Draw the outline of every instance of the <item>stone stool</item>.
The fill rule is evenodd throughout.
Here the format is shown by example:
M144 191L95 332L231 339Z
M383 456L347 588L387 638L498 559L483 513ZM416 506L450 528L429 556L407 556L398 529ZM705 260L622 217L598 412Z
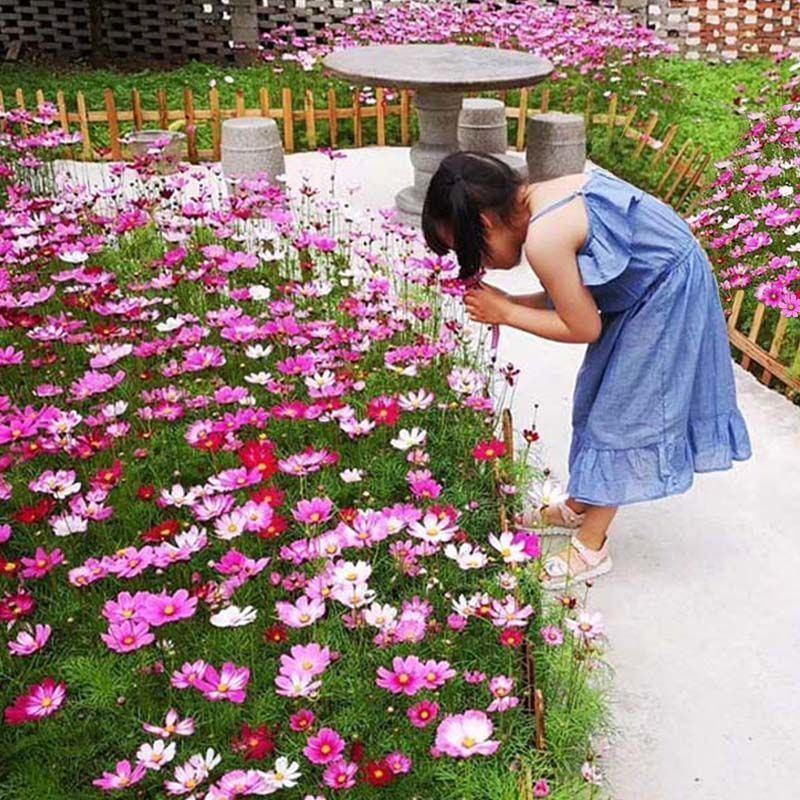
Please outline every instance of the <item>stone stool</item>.
M221 162L223 173L230 186L232 178L250 178L259 173L266 173L271 181L276 181L276 176L285 172L285 157L276 121L270 118L252 117L226 119L222 124L221 147Z
M583 172L586 160L586 135L583 115L564 113L556 111L532 115L528 120L526 134L527 145L526 154L529 180L533 182L547 180L567 174Z
M482 98L464 98L458 121L458 141L460 150L469 150L490 154L506 163L523 177L527 177L528 166L523 157L507 153L508 145L508 134L505 105L499 99Z

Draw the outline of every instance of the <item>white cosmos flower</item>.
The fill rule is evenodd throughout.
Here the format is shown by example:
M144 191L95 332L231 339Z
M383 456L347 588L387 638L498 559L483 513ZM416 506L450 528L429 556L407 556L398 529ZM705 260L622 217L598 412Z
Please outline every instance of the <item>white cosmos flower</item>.
M183 319L176 317L170 317L161 322L156 324L156 330L163 333L167 333L176 330L185 324Z
M324 389L332 386L337 382L334 374L331 370L326 370L322 373L316 372L313 376L309 376L304 379L305 385L310 389Z
M352 468L343 470L339 474L343 482L350 483L360 482L364 476L364 472L361 470Z
M358 608L372 602L375 598L376 592L368 587L367 583L347 584L340 584L334 585L331 589L331 596L346 606L353 609Z
M338 584L350 583L351 584L366 583L371 575L372 569L371 565L365 561L360 560L355 563L347 561L340 562L335 566L333 576L333 583Z
M447 543L457 531L457 527L448 525L446 521L441 520L438 515L428 512L421 521L411 523L409 526L409 533L414 536L432 544Z
M489 544L497 550L501 555L505 563L520 563L529 559L524 550L524 543L520 541L514 545L513 541L514 535L509 532L505 532L498 537L491 533L488 538Z
M397 449L405 451L413 447L425 444L427 435L426 431L417 427L413 427L410 431L402 428L397 437L391 440L391 444Z
M170 762L174 758L176 747L174 742L168 744L162 740L157 740L152 744L146 743L141 745L136 754L136 759L148 769L158 771L161 767Z
M209 622L216 627L240 627L254 622L257 616L257 611L251 606L247 606L242 608L232 605L223 609L210 617Z
M434 399L434 395L424 389L420 389L416 392L409 392L405 394L401 394L398 399L398 403L402 409L406 411L423 410L427 409L432 403Z
M249 383L264 386L272 379L271 373L261 371L263 372L251 373L244 376L244 380Z
M553 505L562 500L567 498L568 494L564 491L558 481L552 478L548 478L541 483L534 483L529 489L527 494L530 498L537 506L548 505Z
M283 788L291 788L296 786L301 776L298 762L289 762L288 758L282 756L277 759L274 770L265 773L265 779L269 786L275 790Z
M254 284L248 287L248 289L251 299L257 301L261 301L268 300L271 295L271 289L267 286Z
M389 604L381 605L380 603L374 602L369 608L364 611L364 618L367 624L379 628L383 628L393 623L397 616L397 609Z
M273 349L271 345L266 346L259 344L250 345L245 348L245 354L248 358L255 359L259 359L264 358L270 355Z
M446 556L456 561L461 569L479 569L485 566L488 560L487 554L478 547L474 547L468 543L463 543L457 548L451 543L446 545L444 552Z

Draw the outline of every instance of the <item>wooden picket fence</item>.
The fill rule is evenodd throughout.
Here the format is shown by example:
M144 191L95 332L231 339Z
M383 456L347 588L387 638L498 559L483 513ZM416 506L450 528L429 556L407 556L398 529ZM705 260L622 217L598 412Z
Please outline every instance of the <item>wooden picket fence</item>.
M64 92L58 91L55 99L60 125L65 132L79 130L82 140L78 156L84 160L123 160L126 156L121 126L129 124L135 131L149 126L165 130L182 121L186 136L186 159L192 163L207 160L219 161L221 154L222 120L237 117L268 117L276 120L282 132L285 153L296 152L296 125L305 125L305 145L310 151L321 146L339 147L339 123L349 120L356 148L372 143L382 146L393 143L408 147L411 143L412 102L410 90L399 90L399 103L386 103L384 88L375 88L375 105L362 103L359 89L353 89L351 104L338 108L335 89L328 89L326 108L317 108L311 88L303 91L303 109L296 109L291 87L281 87L281 104L276 107L271 105L269 89L265 86L259 90L259 107L247 107L243 90L237 90L233 107L221 108L218 88L209 89L206 107L198 107L192 89L184 87L181 108L169 108L166 89L155 91L155 109L143 109L141 93L136 89L131 90L129 109L122 110L112 89L105 89L103 109L89 109L83 91L76 92L74 111L69 110ZM640 131L634 124L637 106L621 111L616 94L612 94L604 111L594 111L594 97L590 91L583 110L587 125L605 125L613 136L619 128L622 136L637 142L632 156L637 161L646 150L654 152L651 166L655 167L667 154L678 132L678 125L670 126L661 142L653 136L659 114L652 113ZM702 176L712 156L688 140L672 154L656 190L667 200L680 207L692 192L699 197L704 187ZM518 105L508 105L508 91L496 92L506 105L506 116L517 123L514 145L519 152L524 150L528 115L550 111L550 89L542 89L539 106L530 106L531 89L520 89ZM92 131L98 124L107 129L108 147L98 148L92 144ZM210 125L211 149L198 147L197 124ZM399 142L388 142L387 121L399 117ZM365 142L364 120L375 119L375 142ZM24 90L18 88L14 95L16 107L27 108ZM572 111L572 93L566 92L560 111ZM328 123L325 142L318 133L317 123L324 120ZM34 94L37 105L45 101L44 93L39 89ZM0 91L0 110L5 109L5 99Z
M776 379L785 391L786 396L791 399L800 392L800 341L787 361L786 354L781 358L782 347L787 331L789 319L781 315L777 309L768 308L762 303L757 303L747 334L742 331L741 309L745 298L745 291L740 289L734 295L731 311L727 321L729 338L732 344L740 353L740 362L742 367L757 375L766 386L771 386ZM768 350L757 343L762 329L768 332L772 329ZM765 323L771 325L765 328ZM774 322L774 330L771 326Z
M296 126L305 127L305 148L312 150L322 146L339 147L341 122L350 126L354 146L398 144L405 147L411 145L412 93L406 89L396 92L399 102L387 103L385 88L376 88L374 105L363 103L359 89L353 89L351 104L339 108L334 88L328 89L326 108L318 108L311 88L303 92L302 109L297 109L291 87L280 88L280 105L272 106L267 86L260 88L258 107L247 107L242 89L237 90L233 107L222 108L218 89L209 89L206 107L198 107L193 91L185 86L179 108L169 107L166 89L155 91L155 109L144 109L140 92L134 88L130 95L129 108L122 110L112 89L105 89L103 109L89 109L83 92L77 91L73 111L69 110L64 92L58 91L55 99L60 127L67 133L77 129L82 139L77 155L84 160L122 160L128 157L124 147L122 125L137 130L152 126L164 130L182 122L186 136L186 159L192 163L220 160L222 120L237 117L269 117L278 123L286 153L296 152ZM707 186L702 177L713 156L687 138L680 147L675 147L679 126L672 123L658 140L654 135L660 116L653 111L639 128L636 123L637 105L622 110L616 92L611 94L604 109L595 111L595 95L590 91L581 110L573 109L573 95L567 90L558 111L583 113L587 126L606 126L610 138L618 136L636 143L629 158L636 162L649 154L646 170L661 175L653 192L687 216L692 215ZM800 350L791 360L791 368L779 357L788 322L783 316L777 322L768 350L757 343L764 321L777 313L758 304L747 334L742 329L741 310L745 292L736 293L728 322L730 342L741 354L741 365L751 370L760 366L760 379L767 385L779 380L790 396L800 391ZM518 106L508 104L508 90L494 93L506 104L506 118L517 122L513 144L519 152L525 149L528 116L551 110L549 87L543 87L537 105L531 105L532 89L520 89ZM92 132L98 125L107 128L108 147L97 148L92 141ZM198 146L197 125L209 124L211 147L203 149ZM389 141L387 122L399 117L399 140ZM366 141L364 121L375 119L374 141ZM27 99L21 88L14 93L15 107L26 108ZM36 105L48 100L40 89L35 92ZM328 122L325 137L316 129L319 121ZM7 107L0 91L0 112Z

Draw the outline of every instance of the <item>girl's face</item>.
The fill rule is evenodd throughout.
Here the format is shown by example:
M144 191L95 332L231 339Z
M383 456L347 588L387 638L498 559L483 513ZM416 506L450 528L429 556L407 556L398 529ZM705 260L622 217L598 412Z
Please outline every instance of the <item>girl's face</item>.
M482 256L481 268L488 270L496 269L505 270L513 268L520 263L525 234L520 235L515 229L510 227L491 212L481 212L481 218L483 222L488 253ZM454 250L452 232L448 230L440 230L441 239L446 243L450 250Z

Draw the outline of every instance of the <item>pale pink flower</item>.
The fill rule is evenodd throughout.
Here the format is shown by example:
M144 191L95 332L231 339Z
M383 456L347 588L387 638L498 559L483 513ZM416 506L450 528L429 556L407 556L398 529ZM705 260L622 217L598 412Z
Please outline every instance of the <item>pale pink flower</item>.
M92 781L93 785L104 791L112 791L126 789L142 780L146 772L146 768L144 764L138 764L133 768L128 760L118 761L114 772L104 772L102 777Z
M48 625L36 624L35 629L33 634L26 631L20 631L14 641L9 641L7 645L11 654L19 656L28 656L40 650L45 646L51 635L51 627Z
M142 727L144 731L157 735L165 739L173 735L184 736L191 736L194 732L194 721L192 717L180 719L178 713L175 709L171 709L166 714L165 721L163 726L154 725L149 723L143 723Z
M442 753L457 758L468 758L475 754L486 755L491 755L498 749L500 742L491 740L490 737L493 731L493 725L490 719L484 712L476 710L469 710L462 714L448 715L439 725L436 732L435 747Z

